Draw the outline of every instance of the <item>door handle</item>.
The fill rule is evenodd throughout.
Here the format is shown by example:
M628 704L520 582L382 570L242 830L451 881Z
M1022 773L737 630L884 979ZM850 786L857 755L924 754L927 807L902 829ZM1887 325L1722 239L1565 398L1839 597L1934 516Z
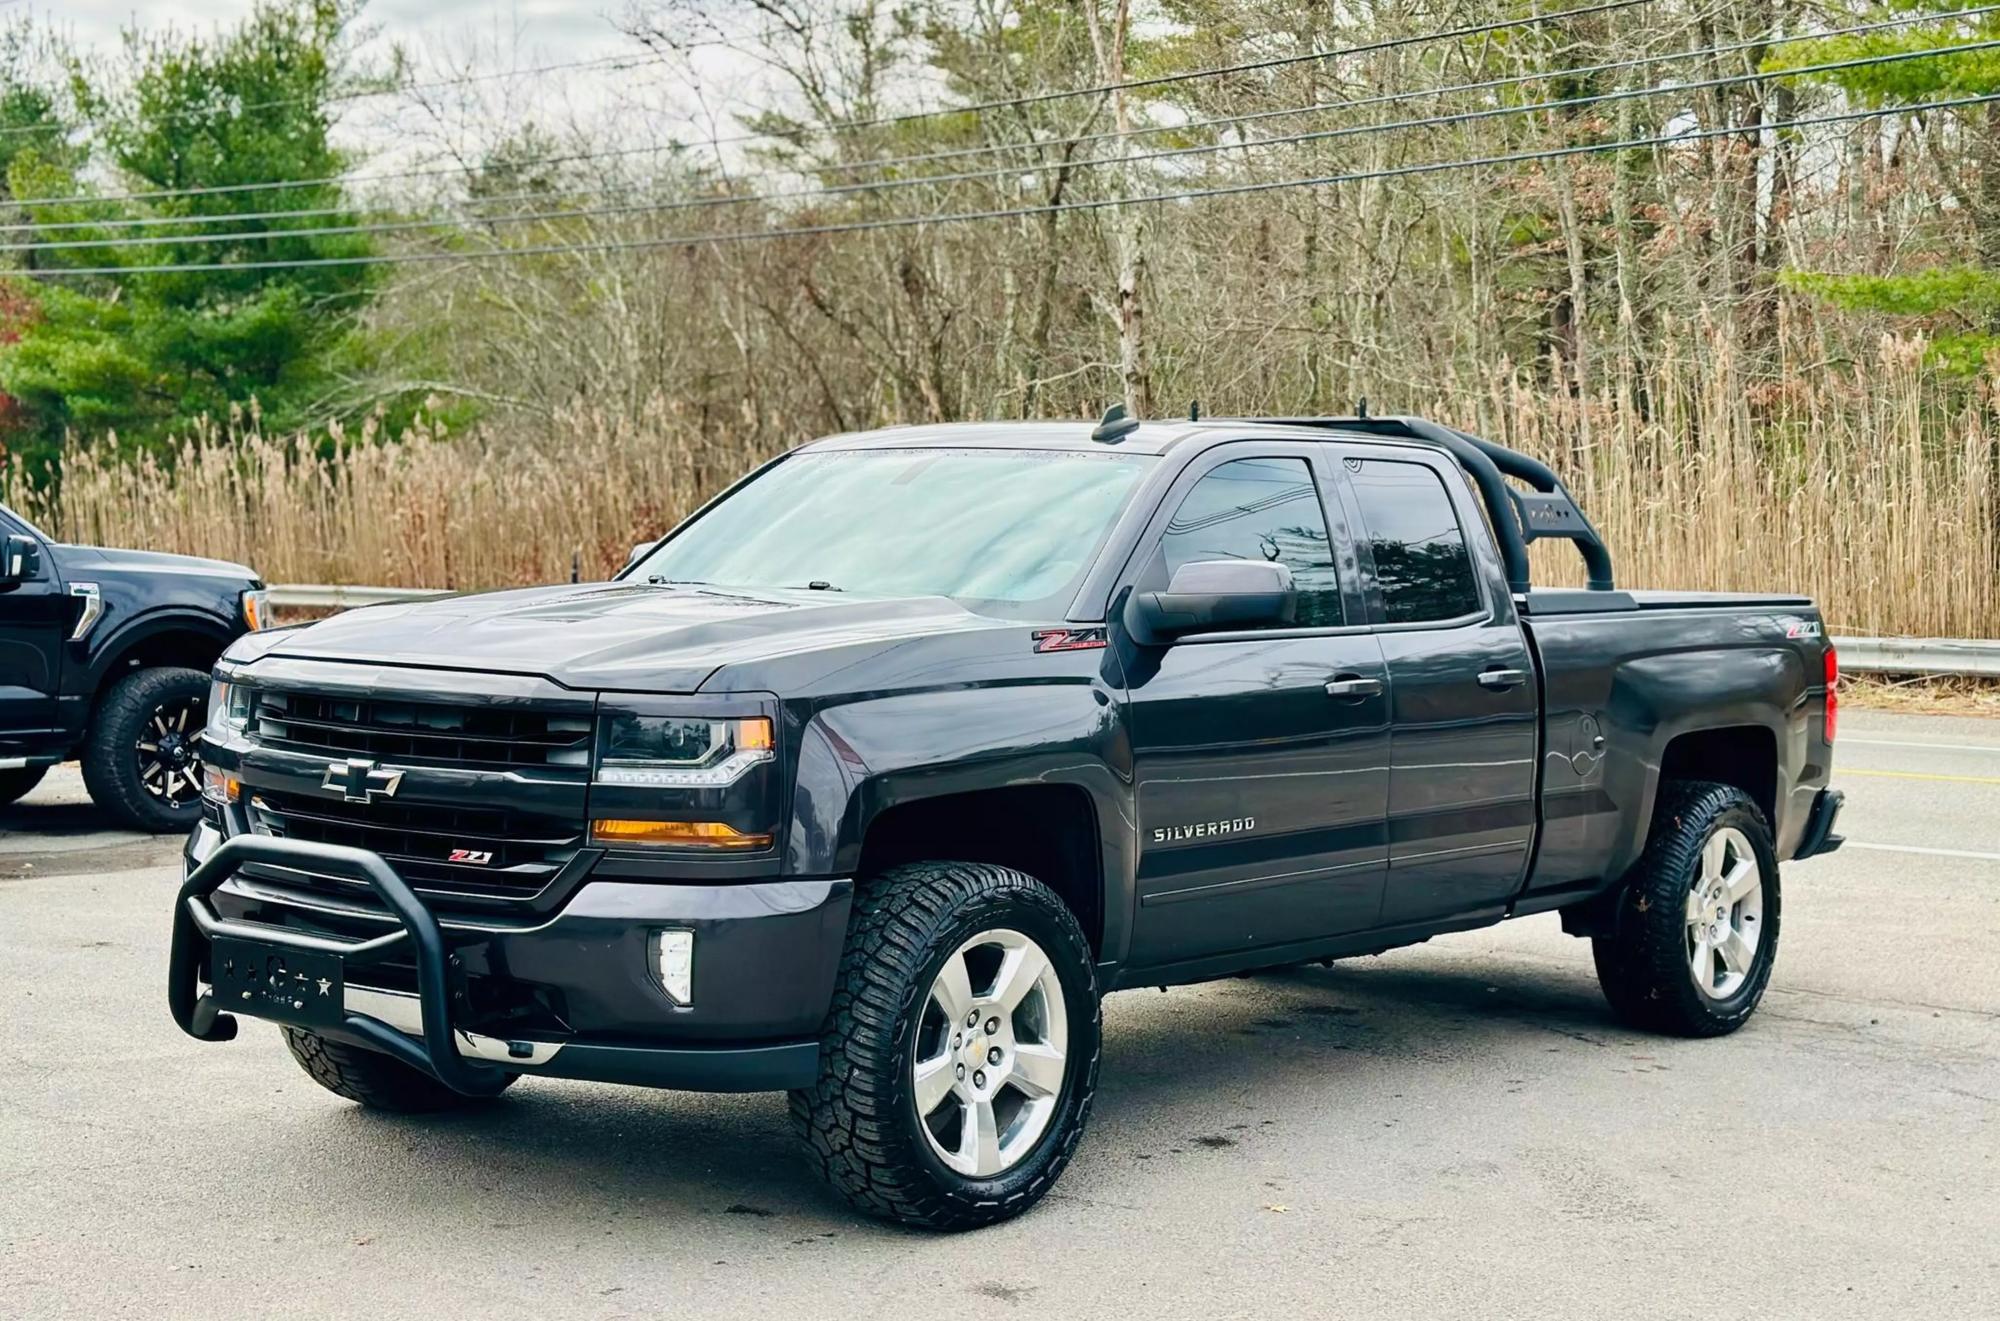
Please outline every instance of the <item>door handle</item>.
M1343 676L1327 682L1324 687L1328 696L1338 698L1359 698L1380 695L1385 687L1380 679L1351 676Z
M1482 672L1478 677L1478 681L1482 686L1494 690L1506 690L1524 683L1528 677L1527 671L1518 669L1493 669Z

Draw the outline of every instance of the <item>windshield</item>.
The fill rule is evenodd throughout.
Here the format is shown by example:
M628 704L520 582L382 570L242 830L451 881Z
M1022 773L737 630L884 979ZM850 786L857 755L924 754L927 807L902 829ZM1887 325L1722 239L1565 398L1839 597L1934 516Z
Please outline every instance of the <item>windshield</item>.
M1150 460L1138 455L971 449L885 450L807 452L787 459L730 496L642 560L625 580L696 583L735 588L818 588L881 596L942 595L991 612L1013 615L1051 607L1075 587Z

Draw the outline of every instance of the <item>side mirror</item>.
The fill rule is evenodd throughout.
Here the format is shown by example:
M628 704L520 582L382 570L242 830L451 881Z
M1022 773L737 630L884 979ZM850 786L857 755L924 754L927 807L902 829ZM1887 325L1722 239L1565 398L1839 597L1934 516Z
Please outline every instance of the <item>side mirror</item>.
M1256 560L1217 560L1186 563L1176 570L1165 592L1133 592L1125 608L1125 623L1136 642L1156 647L1191 633L1289 625L1295 620L1296 594L1289 567L1279 563Z
M649 541L635 544L631 549L626 562L626 567L630 567L657 545L658 541Z
M40 544L34 537L13 533L0 542L0 584L15 584L35 577L40 571Z

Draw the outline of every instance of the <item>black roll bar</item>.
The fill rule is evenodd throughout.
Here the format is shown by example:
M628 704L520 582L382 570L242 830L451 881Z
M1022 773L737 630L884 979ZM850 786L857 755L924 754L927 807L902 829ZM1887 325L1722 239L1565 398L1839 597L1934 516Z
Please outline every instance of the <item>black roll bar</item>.
M1536 459L1474 435L1421 418L1405 416L1261 419L1289 425L1303 425L1418 441L1438 447L1452 455L1470 475L1484 503L1500 549L1512 594L1526 593L1532 586L1527 547L1533 541L1552 538L1574 541L1584 561L1590 591L1615 591L1612 562L1605 544L1555 472ZM1527 483L1534 491L1525 493L1507 484L1506 476Z
M274 837L239 834L223 841L187 878L177 896L170 954L169 1005L175 1022L188 1034L205 1041L228 1041L236 1036L237 1021L200 990L200 971L213 939L220 936L339 956L344 966L374 963L411 945L424 1027L421 1043L373 1018L349 1013L340 1027L343 1032L430 1074L452 1090L475 1096L495 1094L507 1081L507 1072L467 1060L457 1051L451 1017L450 958L439 923L411 888L379 854L357 848ZM222 918L210 905L207 897L247 864L275 865L365 882L370 885L401 924L401 929L367 940L350 943L288 928Z

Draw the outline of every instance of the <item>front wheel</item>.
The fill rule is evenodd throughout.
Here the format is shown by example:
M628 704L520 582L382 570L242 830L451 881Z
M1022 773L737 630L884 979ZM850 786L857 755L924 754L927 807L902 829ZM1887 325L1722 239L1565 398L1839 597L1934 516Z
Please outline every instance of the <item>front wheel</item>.
M1771 977L1780 929L1779 872L1770 828L1758 805L1738 788L1718 783L1692 781L1663 784L1647 848L1627 878L1613 935L1597 937L1592 944L1600 982L1615 1011L1633 1025L1673 1035L1703 1037L1731 1033L1752 1015Z
M819 1080L790 1096L794 1126L824 1177L858 1209L926 1228L964 1230L1020 1215L1046 1194L1068 1163L1083 1132L1097 1076L1100 1032L1099 997L1090 945L1070 911L1052 891L1024 873L978 863L924 863L894 869L865 884L857 900L821 1050Z
M192 829L199 816L202 768L200 742L205 722L209 679L198 670L165 666L137 669L123 676L104 693L95 714L82 757L85 784L96 805L134 829L155 833L181 833Z
M469 1096L455 1091L433 1077L386 1054L331 1040L299 1028L283 1027L284 1039L295 1061L315 1082L332 1093L371 1109L404 1114L436 1113L480 1108L490 1103L495 1096ZM514 1081L511 1075L501 1083L502 1090Z

